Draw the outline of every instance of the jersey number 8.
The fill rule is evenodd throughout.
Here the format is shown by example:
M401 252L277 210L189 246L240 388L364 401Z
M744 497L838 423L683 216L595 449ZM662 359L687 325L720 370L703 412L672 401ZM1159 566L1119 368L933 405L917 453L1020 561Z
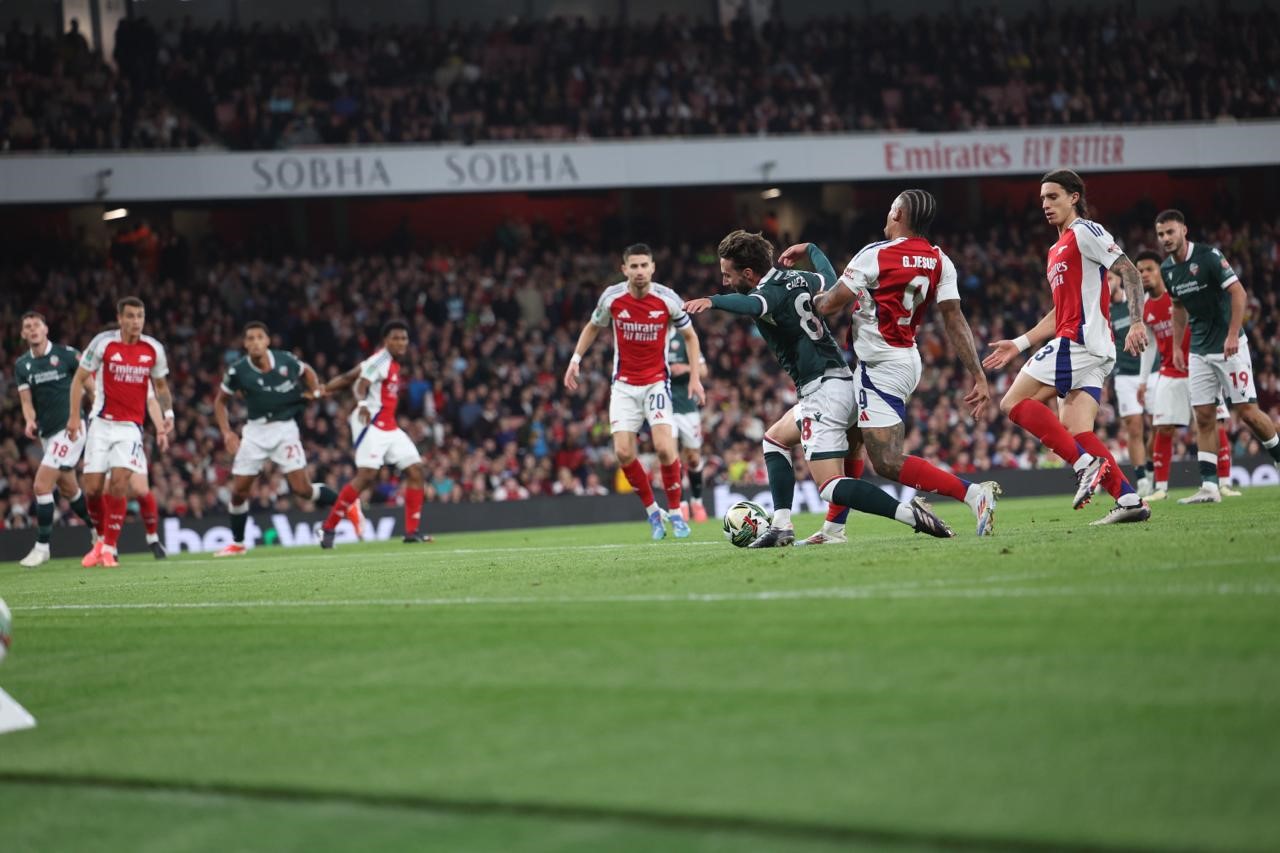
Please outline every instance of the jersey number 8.
M800 319L800 324L806 335L813 341L819 341L824 337L825 328L821 319L817 317L813 310L811 296L807 291L802 291L795 300L794 307Z

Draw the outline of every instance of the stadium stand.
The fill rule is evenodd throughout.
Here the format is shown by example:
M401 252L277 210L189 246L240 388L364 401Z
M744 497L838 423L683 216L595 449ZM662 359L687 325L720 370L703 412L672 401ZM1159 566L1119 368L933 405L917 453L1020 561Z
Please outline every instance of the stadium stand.
M1013 126L1221 121L1280 116L1280 85L1270 71L1280 64L1280 12L1263 4L1250 10L1215 9L1211 28L1177 8L1155 17L1112 6L1103 13L1072 7L1008 17L990 9L908 20L880 15L771 25L766 29L666 18L650 23L592 25L580 20L521 21L436 28L308 24L243 27L124 19L116 36L115 72L72 38L8 30L0 47L0 149L193 148L206 138L234 149L453 141L777 134L912 129L932 132ZM890 52L875 45L908 45L906 52ZM1053 32L1070 51L1045 42ZM903 62L901 56L928 57L928 62Z

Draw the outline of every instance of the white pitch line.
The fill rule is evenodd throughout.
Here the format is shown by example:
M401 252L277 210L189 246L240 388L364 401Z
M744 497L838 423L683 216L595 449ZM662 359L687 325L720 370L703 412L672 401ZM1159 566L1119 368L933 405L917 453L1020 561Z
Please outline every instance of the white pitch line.
M1211 583L1152 588L1004 587L947 588L911 587L858 587L798 590L765 590L747 593L640 594L609 596L516 596L350 600L346 599L229 601L225 602L167 602L55 604L12 608L18 612L57 611L177 610L223 610L287 608L382 608L484 606L593 605L662 603L690 603L694 604L815 600L923 599L1090 598L1222 596L1259 597L1280 596L1280 584Z

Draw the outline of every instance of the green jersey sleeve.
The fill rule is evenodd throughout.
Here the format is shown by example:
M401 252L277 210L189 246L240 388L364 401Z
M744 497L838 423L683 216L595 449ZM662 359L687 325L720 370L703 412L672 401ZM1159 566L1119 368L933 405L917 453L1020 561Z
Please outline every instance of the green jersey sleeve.
M1225 289L1238 280L1238 276L1225 256L1218 249L1212 248L1211 252L1214 262L1211 266L1212 273L1220 287Z
M234 364L228 367L221 384L221 390L230 395L234 395L239 389L239 376L236 365Z

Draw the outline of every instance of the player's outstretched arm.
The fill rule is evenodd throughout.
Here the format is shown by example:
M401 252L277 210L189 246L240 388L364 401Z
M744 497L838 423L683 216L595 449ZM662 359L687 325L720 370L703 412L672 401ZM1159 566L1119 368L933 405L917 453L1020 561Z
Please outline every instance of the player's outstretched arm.
M1020 353L1038 347L1051 338L1056 327L1056 309L1051 309L1049 313L1030 330L1019 338L1011 340L1006 339L988 343L992 350L982 361L982 367L988 370L1001 370Z
M223 388L219 387L214 403L214 409L215 419L223 439L226 450L233 455L238 452L240 441L239 436L232 430L229 420L227 403L231 395Z
M1171 313L1173 332L1173 340L1175 344L1172 349L1172 356L1173 366L1178 370L1187 370L1187 360L1182 348L1178 343L1184 340L1189 318L1188 313L1183 305L1174 299L1172 303Z
M302 364L302 376L304 384L307 390L306 397L310 399L319 399L325 396L325 386L319 380L318 376L313 368L307 364Z
M990 400L990 391L987 379L980 363L971 329L961 310L959 300L951 299L937 303L943 318L945 331L952 347L959 357L965 368L974 379L974 387L964 396L964 401L970 408L971 415L976 419L980 416Z
M688 324L679 330L684 339L690 366L700 364L702 360L700 348L700 342L692 324ZM699 371L690 371L689 396L699 405L703 405L705 401L705 394Z
M589 350L594 341L598 337L601 327L590 320L584 327L575 346L574 352L564 374L563 383L568 390L575 391L578 387L579 366L582 359Z
M736 314L758 318L767 312L767 304L765 298L756 294L729 293L689 300L684 303L683 307L686 312L692 315L700 314L712 309L720 310Z
M19 391L20 402L25 424L24 431L25 436L29 439L35 439L38 434L38 428L32 394L29 388L20 388Z
M81 430L81 408L85 392L85 384L87 380L91 380L91 374L82 367L79 367L74 375L70 391L69 408L69 414L66 429L69 438L73 441L77 439Z
M360 374L361 366L358 365L345 372L327 381L323 387L324 394L329 395L349 387L355 383Z
M1124 285L1131 323L1124 345L1125 350L1133 355L1140 355L1145 349L1148 343L1148 337L1142 319L1142 307L1143 289L1137 268L1127 256L1121 255L1112 265L1111 270L1120 276Z

